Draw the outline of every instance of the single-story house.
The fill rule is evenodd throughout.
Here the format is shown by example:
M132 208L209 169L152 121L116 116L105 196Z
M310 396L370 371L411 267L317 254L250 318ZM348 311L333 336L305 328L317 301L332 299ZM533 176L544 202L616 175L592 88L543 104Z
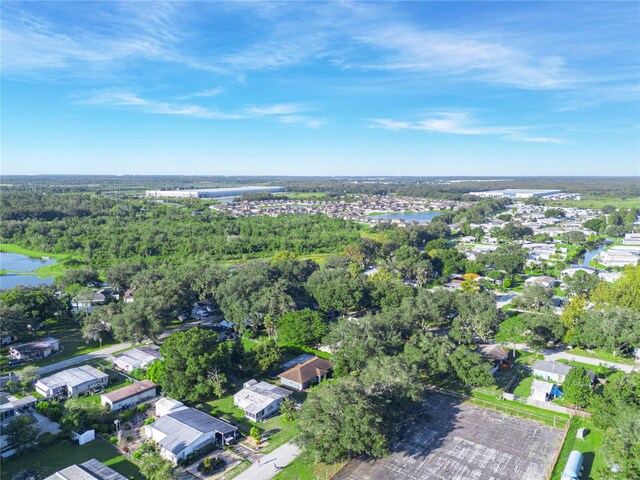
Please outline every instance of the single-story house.
M572 368L572 366L562 363L552 361L540 360L536 360L532 366L533 374L538 377L553 381L560 384L565 380L566 376Z
M179 461L213 443L217 446L222 447L231 443L235 440L238 429L227 422L190 407L181 406L161 416L154 422L144 427L146 436L158 444L162 456L176 465Z
M8 345L18 340L18 338L16 335L10 334L1 333L0 336L0 344L3 345Z
M501 347L497 345L493 344L479 345L477 351L484 357L487 358L493 362L493 366L490 373L495 373L501 368L508 369L510 364L509 359L509 352L505 350Z
M536 360L532 366L533 374L538 377L555 382L559 384L563 383L567 375L574 366L558 362L542 360ZM586 370L588 376L590 377L592 386L595 382L595 373L590 370Z
M103 389L107 386L109 377L106 373L100 371L93 367L88 365L68 369L40 379L36 382L35 387L37 392L47 398L60 397L73 397L88 391L98 391Z
M181 402L176 400L168 397L163 397L155 403L156 416L160 417L177 410L185 405Z
M547 402L553 399L554 395L552 393L555 386L553 383L547 382L541 380L533 379L530 395L530 399L531 398L538 401Z
M527 278L524 283L529 286L532 285L540 285L547 288L551 288L556 286L558 282L554 277L548 276L532 276Z
M33 360L46 358L53 353L59 351L60 348L58 340L52 337L48 337L43 339L21 344L14 345L9 348L9 357L19 360Z
M328 374L332 369L332 364L327 360L315 356L303 363L298 364L278 375L282 385L301 391L307 388L313 384L319 383L326 378Z
M104 406L109 406L111 411L114 411L135 406L147 399L152 398L156 395L156 385L152 382L148 380L143 380L105 394L101 394L101 404Z
M253 421L261 421L279 411L281 402L292 395L291 391L276 386L265 382L258 382L255 380L250 380L243 385L243 389L234 395L234 405L245 411L245 417Z
M150 346L143 346L132 349L115 356L113 362L116 368L126 372L131 372L139 368L144 369L156 360L161 360L162 358L159 352L159 347L152 345Z
M92 459L79 465L72 465L59 471L48 477L44 480L127 480L127 478L95 459Z

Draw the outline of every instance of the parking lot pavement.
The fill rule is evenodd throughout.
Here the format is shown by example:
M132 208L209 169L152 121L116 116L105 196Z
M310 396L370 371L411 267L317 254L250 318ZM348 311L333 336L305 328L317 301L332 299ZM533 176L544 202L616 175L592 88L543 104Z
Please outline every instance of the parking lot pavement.
M457 403L454 399L440 395L432 395L426 402L415 423L408 427L404 438L386 458L369 461L353 461L335 478L343 480L394 480L402 478L417 480L538 480L544 477L552 462L555 451L560 445L562 431L541 425L536 422L506 415L467 404Z

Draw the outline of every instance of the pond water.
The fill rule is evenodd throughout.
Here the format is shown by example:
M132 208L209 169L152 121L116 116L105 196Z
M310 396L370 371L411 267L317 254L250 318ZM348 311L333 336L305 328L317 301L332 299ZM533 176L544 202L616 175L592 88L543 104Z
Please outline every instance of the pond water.
M602 252L612 241L608 240L604 243L595 245L588 245L587 250L584 254L584 256L579 259L579 263L575 263L570 266L575 267L589 267L591 260Z
M28 273L33 272L39 268L56 263L55 260L50 259L46 260L39 258L33 258L18 254L12 253L0 252L0 269L13 271L7 275L0 275L0 290L12 288L19 285L26 286L33 286L43 284L51 284L55 280L52 278L43 278L33 275L21 275L20 272Z
M420 212L410 213L390 213L378 215L375 215L374 218L393 220L394 219L400 219L406 221L416 221L420 223L428 223L434 218L442 214L442 212L436 211L431 212Z

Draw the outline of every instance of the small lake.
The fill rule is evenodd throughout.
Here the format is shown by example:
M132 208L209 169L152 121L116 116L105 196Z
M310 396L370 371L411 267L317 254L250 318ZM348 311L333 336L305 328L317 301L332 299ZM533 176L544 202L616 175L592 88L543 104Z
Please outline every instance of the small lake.
M401 213L403 212L395 213L389 213L377 215L372 216L372 218L385 219L391 220L396 219L400 219L406 221L415 221L421 223L428 223L434 218L442 214L442 212L436 211L431 212L417 212Z
M612 241L606 241L605 243L594 245L588 245L587 250L581 258L579 263L575 263L570 266L575 267L589 267L591 260L602 252Z
M0 269L15 272L8 275L0 275L0 290L12 288L19 285L26 286L32 286L44 284L51 284L55 280L52 278L43 278L33 275L20 275L20 272L28 273L33 272L39 268L56 263L53 259L46 260L39 258L33 258L18 254L12 253L0 252Z

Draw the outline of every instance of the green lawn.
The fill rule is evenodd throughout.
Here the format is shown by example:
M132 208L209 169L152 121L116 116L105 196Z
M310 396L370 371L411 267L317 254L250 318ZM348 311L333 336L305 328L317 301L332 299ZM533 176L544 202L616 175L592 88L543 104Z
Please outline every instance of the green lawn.
M577 348L574 348L567 352L573 355L599 359L607 362L611 362L631 365L635 364L634 360L630 358L613 355L612 353L601 349L597 349L590 351L585 350Z
M243 435L248 435L251 427L255 426L261 431L262 435L268 437L269 444L262 452L267 453L287 442L293 438L298 432L298 423L295 419L290 422L286 421L282 415L276 415L262 422L252 422L244 417L244 412L233 405L233 394L229 394L219 399L206 402L206 404L210 409L210 414L224 419L238 427ZM242 387L242 381L238 381L238 385L233 385L228 392L238 392ZM300 402L300 397L296 399Z
M596 468L604 466L604 462L602 456L602 445L604 434L601 430L597 429L589 419L582 419L575 416L571 421L571 425L552 475L551 480L560 480L569 455L571 451L577 450L584 454L584 474L581 478L584 480L594 480L599 478L595 472ZM589 431L588 435L582 440L576 438L576 433L580 427L586 427Z
M346 465L347 462L340 462L333 464L315 463L312 459L308 458L303 454L296 458L293 462L278 473L274 478L277 480L313 480L330 478Z
M20 342L28 342L37 339L51 336L55 338L60 342L61 350L58 352L44 359L29 363L28 365L45 366L94 351L117 343L117 341L110 336L106 336L102 343L95 341L87 341L83 339L79 324L73 320L57 322L48 320L44 324L43 328L38 331L36 335L21 337ZM8 360L4 355L0 359L0 367L7 370L13 370L5 367ZM26 365L21 365L12 369L17 371Z
M114 448L98 440L95 440L81 447L68 441L43 448L38 448L34 451L20 457L3 462L1 470L1 480L11 480L15 474L27 468L36 470L41 478L47 477L57 471L74 464L78 464L94 458L120 473L128 478L132 477L137 480L143 480L136 465L127 460Z
M67 322L62 322L49 328L46 321L44 326L39 332L38 337L51 336L60 341L61 351L47 358L30 363L39 366L49 365L64 360L81 355L118 343L117 341L110 336L106 336L101 343L97 341L87 341L82 338L82 333L78 324L72 320Z
M515 395L523 397L528 397L530 394L533 381L533 376L527 376L518 382L516 387L513 392Z

